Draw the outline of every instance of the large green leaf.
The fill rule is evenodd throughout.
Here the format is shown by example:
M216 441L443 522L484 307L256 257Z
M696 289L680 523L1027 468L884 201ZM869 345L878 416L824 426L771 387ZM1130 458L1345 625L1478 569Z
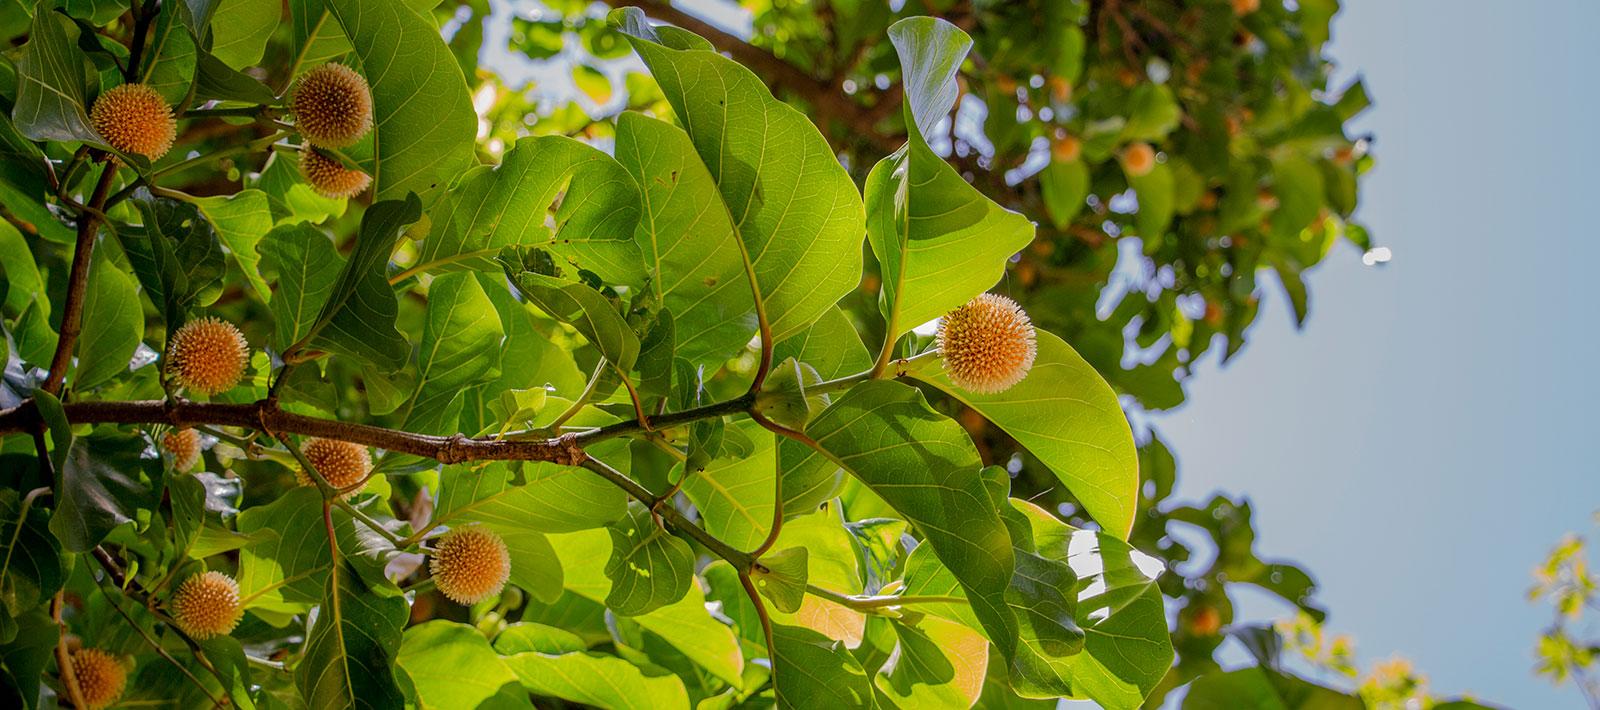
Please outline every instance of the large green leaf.
M898 706L907 708L930 707L971 707L982 691L989 658L989 643L980 633L960 623L932 615L922 615L913 622L898 620L891 622L898 644L894 663L875 679L879 691L893 699Z
M169 11L160 14L150 33L149 43L146 49L145 65L140 72L140 80L161 95L169 105L175 108L182 108L189 98L196 71L197 59L197 47L194 39L185 23L181 21L179 12Z
M239 69L255 65L261 61L267 43L282 18L283 12L282 0L218 0L215 12L227 20L223 22L215 22L210 25L212 38L211 53L232 68Z
M636 236L650 267L650 277L667 310L672 313L676 335L676 355L698 365L717 366L741 350L756 330L753 298L740 255L738 237L727 210L719 208L721 197L714 182L684 130L637 113L624 112L618 120L616 156L642 189L645 209Z
M493 650L484 635L472 626L440 619L431 621L406 629L397 660L398 665L410 679L416 691L418 706L443 710L471 710L479 708L531 707L521 689L518 678ZM520 702L508 703L504 699L485 705L508 685L517 691L506 695Z
M355 247L316 318L299 341L309 347L347 355L392 372L403 366L410 351L409 345L394 326L399 307L385 274L388 258L403 229L421 217L420 201L413 192L402 201L387 201L374 204L363 215Z
M604 572L611 582L611 589L605 600L606 606L617 614L625 616L642 615L681 600L693 579L694 554L689 545L658 526L651 511L641 503L629 503L627 518L615 526L608 528L613 543L611 556Z
M588 284L566 280L523 269L520 265L505 261L507 274L523 295L547 314L572 326L595 346L606 359L624 373L632 368L639 354L639 339L618 311L618 306Z
M91 125L87 114L88 94L84 67L90 63L68 34L73 24L68 18L52 10L54 3L49 0L40 0L34 6L28 41L17 64L17 93L11 119L18 132L30 139L40 141L82 141L102 145L100 138Z
M872 359L847 315L836 306L798 334L777 343L774 349L774 360L781 363L791 357L813 368L821 378L828 380L864 371L872 366ZM777 456L779 475L783 476L784 515L791 516L806 514L837 493L844 473L838 466L819 453L796 441L778 435Z
M721 457L712 461L702 470L685 472L681 489L700 512L703 524L707 531L737 549L752 550L760 544L772 526L774 481L776 466L773 436L754 425L742 427L755 446L752 451Z
M752 72L715 52L703 39L672 27L652 28L638 8L614 10L609 21L622 30L657 80L723 198L709 209L725 209L741 239L762 298L774 338L780 340L814 321L859 282L864 214L858 192L824 138L801 112L776 99Z
M1018 621L1003 600L1014 571L1013 542L979 476L982 461L960 425L931 409L917 389L897 382L875 379L847 391L805 429L823 452L889 503L925 537L926 543L959 580L989 636L1009 659L1017 651Z
M143 221L142 228L124 227L117 233L137 276L152 301L162 313L170 331L182 325L188 308L214 300L220 292L222 280L226 272L226 257L216 232L194 204L152 195L142 188L134 193L133 202Z
M321 518L321 499L317 491L310 487L298 487L269 504L245 509L237 518L237 531L251 540L241 551L237 578L242 605L247 609L256 606L283 609L285 604L309 604L320 600L331 556Z
M96 258L91 269L90 280L83 303L82 330L77 345L77 373L73 381L74 390L81 391L92 388L128 371L129 363L143 336L144 318L134 279L104 258Z
M773 628L773 647L771 651L776 702L778 708L815 708L819 710L842 708L869 708L874 706L872 683L859 661L839 642L806 628L775 624Z
M258 246L263 238L274 226L267 196L262 190L248 189L231 194L193 199L200 212L213 226L227 250L261 300L268 301L271 295L270 287L260 275Z
M624 517L626 510L626 494L587 470L544 463L525 463L520 466L496 461L475 470L465 465L447 467L441 477L441 486L435 505L435 521L452 525L468 522L487 523L494 527L518 528L547 533L569 532L600 527ZM598 456L604 448L593 451Z
M453 273L436 278L428 289L428 304L417 361L417 385L408 405L401 411L406 430L432 434L453 433L460 408L459 394L465 389L500 376L501 345L505 335L498 312L475 275L467 273Z
M1095 370L1058 336L1038 329L1036 361L1028 375L1014 387L999 394L977 394L957 388L943 373L913 373L984 415L1024 446L1061 480L1096 521L1115 537L1125 539L1133 525L1138 497L1139 474L1137 454L1130 427L1115 394Z
M394 671L408 614L408 603L397 593L384 593L367 587L359 576L345 564L338 564L328 577L325 595L318 615L306 639L302 658L295 672L296 685L309 706L320 708L386 708L401 707L403 699ZM319 542L326 547L327 541L324 536Z
M739 683L745 664L737 638L729 627L711 616L706 607L706 597L697 583L690 583L682 599L643 615L632 616L627 619L660 638L710 673L730 683ZM564 584L574 595L595 603L602 602L611 594L611 582L604 572L604 566L596 562L612 553L613 541L610 532L598 530L550 536L552 543L561 559L565 573Z
M527 690L537 694L611 710L654 710L658 708L689 708L688 695L681 680L676 676L659 671L649 676L637 666L614 656L592 652L573 652L558 654L526 652L503 657L503 661L516 675Z
M881 307L894 337L971 300L998 282L1009 258L1033 240L1033 225L1024 215L1006 210L975 189L929 147L924 136L949 114L958 94L956 74L972 43L968 36L952 24L935 18L917 17L900 20L888 31L902 64L908 144L873 167L865 186L868 240L880 262L883 279Z
M339 23L329 10L326 0L288 0L293 56L293 64L290 68L292 74L296 76L311 68L349 53L352 48Z
M420 246L416 263L408 272L495 268L494 257L505 246L539 247L565 259L572 269L592 271L608 283L636 286L642 284L646 269L633 235L640 213L638 188L616 160L592 147L560 135L520 139L498 166L473 169L431 214L434 230Z
M151 507L150 492L139 479L141 471L148 473L149 463L141 458L144 442L135 436L109 433L95 433L88 436L74 438L59 462L59 482L54 496L55 511L48 526L69 552L85 552L95 547L116 527L135 521L139 509Z
M1171 667L1174 653L1168 631L1162 595L1153 572L1161 567L1159 561L1144 556L1146 570L1139 565L1138 554L1126 543L1107 534L1070 528L1043 509L1024 501L1011 501L1027 517L1039 553L1047 558L1066 559L1078 577L1076 622L1086 634L1085 653L1052 661L1057 671L1070 682L1076 697L1087 697L1109 709L1138 708Z
M372 190L376 200L400 199L411 192L423 193L446 184L472 163L477 121L461 71L434 24L401 3L390 0L327 0L328 6L349 39L370 86L374 100L373 157L361 167L373 177Z
M303 223L279 226L265 235L258 247L264 271L276 281L278 291L269 303L274 322L274 345L280 353L308 334L322 305L326 302L339 276L341 262L330 240L319 230Z
M44 506L31 505L24 516L22 494L13 490L0 490L0 608L0 614L18 616L40 605L60 588L65 579L60 545L48 530L49 513Z
M1248 667L1232 671L1211 673L1200 677L1191 684L1181 706L1185 710L1363 710L1366 706L1361 698L1312 683L1294 676L1260 667Z

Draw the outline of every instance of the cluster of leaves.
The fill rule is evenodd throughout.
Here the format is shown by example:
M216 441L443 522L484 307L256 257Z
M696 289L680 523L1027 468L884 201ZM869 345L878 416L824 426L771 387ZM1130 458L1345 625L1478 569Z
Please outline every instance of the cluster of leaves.
M1035 235L1027 219L987 198L942 157L933 141L956 104L973 39L953 24L924 17L881 25L900 75L902 143L856 181L807 115L776 99L759 77L697 35L619 10L605 31L647 66L661 101L611 122L612 152L554 134L517 139L493 165L478 163L473 96L437 19L457 15L427 0L292 0L244 0L38 3L5 8L10 47L0 60L4 304L0 520L0 679L17 706L75 692L60 671L72 643L112 652L133 666L127 702L311 706L530 706L535 696L604 707L1014 706L1028 698L1089 697L1109 708L1136 708L1163 684L1173 663L1159 564L1128 543L1139 503L1139 453L1114 389L1057 334L1040 328L1032 372L1009 391L978 395L953 386L916 327L992 288ZM283 158L295 149L284 97L298 74L332 59L357 67L372 87L374 129L342 155L374 178L368 199L318 197ZM205 314L237 322L255 348L244 383L203 403L185 400L163 374L162 344L183 322ZM510 549L510 588L467 609L430 592L425 557L439 532L470 524L496 533ZM134 79L158 89L179 115L179 150L157 161L113 153L83 118L100 93ZM1013 472L992 464L951 411L969 411L1012 440L1077 501L1078 525L1012 494ZM205 568L237 579L245 620L230 636L195 640L167 615L174 584ZM380 445L375 477L349 501L325 486L296 486L299 434ZM170 425L202 427L207 443L201 473L179 472L155 446ZM1222 564L1240 580L1277 574L1245 547ZM866 271L875 283L870 308L851 302Z
M1140 516L1132 541L1169 563L1159 585L1182 611L1174 632L1179 661L1156 696L1219 668L1214 657L1234 616L1228 588L1240 584L1255 585L1320 620L1312 577L1294 564L1257 557L1249 501L1227 497L1188 506L1173 500L1177 462L1143 414L1179 406L1192 365L1214 349L1225 360L1243 347L1262 300L1276 284L1303 324L1310 299L1303 277L1343 239L1361 250L1371 246L1365 229L1353 220L1359 177L1372 166L1368 139L1350 134L1346 124L1369 104L1363 85L1331 86L1332 63L1323 55L1337 0L1298 3L1154 0L982 2L935 0L905 4L744 2L752 27L747 35L723 32L664 2L644 0L647 11L697 30L772 86L779 97L808 111L859 183L913 131L904 113L900 61L885 29L906 15L928 11L948 19L972 35L973 51L957 69L956 103L922 139L985 195L1036 224L1038 237L1007 264L1002 286L1045 329L1060 334L1113 386L1138 427L1142 476ZM596 41L605 16L585 2L544 2L547 11L507 19L461 9L455 17L470 17L450 42L463 47L484 37L508 36L510 49L485 45L483 81L488 151L524 132L577 135L599 142L615 139L613 113L626 110L660 111L666 100L646 74ZM1015 473L1014 494L1053 508L1077 525L1090 523L1082 503L1020 439L959 402L934 403L971 432L985 461L1004 463ZM865 282L840 305L870 343L884 336L877 303L883 265L869 252ZM1132 175L1119 158L1134 144L1151 144L1160 156L1148 174ZM570 100L551 84L571 71ZM535 71L541 83L525 92L518 82Z
M1543 563L1534 569L1535 583L1529 590L1529 601L1547 601L1554 609L1554 617L1550 626L1541 634L1536 647L1536 673L1559 685L1570 681L1577 686L1591 708L1600 708L1600 678L1596 674L1600 669L1600 637L1585 629L1585 620L1594 618L1588 614L1600 609L1600 575L1591 570L1584 538L1570 534L1553 548Z

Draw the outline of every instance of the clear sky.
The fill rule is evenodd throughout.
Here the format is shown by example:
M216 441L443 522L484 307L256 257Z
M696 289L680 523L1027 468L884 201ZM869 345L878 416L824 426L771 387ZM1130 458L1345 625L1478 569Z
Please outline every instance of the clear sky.
M1202 500L1216 490L1246 495L1254 502L1261 555L1299 560L1317 576L1333 630L1355 635L1363 666L1397 653L1413 659L1441 694L1465 692L1515 708L1581 707L1581 698L1571 685L1557 689L1531 675L1532 646L1549 613L1524 601L1532 567L1567 530L1595 534L1589 515L1600 506L1600 467L1593 453L1600 344L1592 283L1600 252L1594 213L1600 194L1600 72L1600 1L1468 2L1449 0L1347 0L1334 25L1332 52L1341 77L1363 74L1376 104L1356 125L1375 134L1378 165L1363 184L1359 217L1394 255L1390 264L1366 268L1355 250L1344 246L1311 275L1312 314L1304 332L1295 332L1280 292L1270 294L1248 347L1224 369L1209 361L1189 386L1189 404L1157 421L1180 460L1179 496ZM1257 616L1281 611L1258 600L1237 600Z

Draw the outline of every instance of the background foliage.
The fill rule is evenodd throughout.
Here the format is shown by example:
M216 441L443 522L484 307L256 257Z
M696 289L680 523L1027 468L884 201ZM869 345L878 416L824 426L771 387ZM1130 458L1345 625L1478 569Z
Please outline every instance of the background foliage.
M55 460L45 468L29 436L4 438L10 561L0 585L7 678L21 702L33 703L50 648L37 644L52 594L64 588L70 632L137 660L130 700L181 695L186 702L526 704L528 695L605 706L810 702L1014 706L1026 695L1089 695L1110 708L1153 704L1194 679L1185 704L1360 702L1293 677L1278 664L1279 631L1232 625L1229 585L1255 585L1322 619L1307 572L1257 555L1247 500L1171 501L1176 462L1143 414L1180 405L1189 365L1211 348L1237 353L1263 297L1285 297L1303 320L1309 301L1302 277L1339 238L1370 246L1353 213L1368 143L1343 128L1368 102L1361 85L1330 87L1322 51L1335 2L1073 2L749 3L749 38L727 33L661 2L625 3L700 35L655 29L599 4L556 1L509 8L425 0L194 0L146 5L85 1L2 4L0 223L7 367L0 408L33 398ZM161 398L155 361L173 324L204 311L238 323L257 350L248 382L219 400L244 405L275 391L288 411L434 435L602 425L634 416L634 394L671 412L737 397L764 366L751 335L770 325L771 387L796 393L765 413L828 444L833 461L736 418L589 448L653 496L681 489L682 512L645 508L591 473L550 463L436 464L415 452L389 451L357 510L330 513L338 549L325 544L320 497L293 486L291 453L235 429L215 429L200 475L174 476L148 447L164 427L65 427L66 410L37 388L56 348L72 255L93 185L76 143L100 148L83 110L133 72L183 110L178 151L153 164L128 155L108 193L67 400ZM997 282L1040 326L1041 369L1060 368L1060 384L985 398L958 391L940 376L860 385L822 411L805 388L872 367L879 344L906 333L897 356L928 348L924 322ZM350 202L319 197L298 179L272 108L297 74L330 59L358 65L372 84L378 126L345 157L375 177L371 193ZM393 554L394 539L467 522L489 526L511 543L514 589L470 610L425 591L405 598L390 580L424 578L415 554ZM198 655L159 621L160 592L200 561L235 572L251 612L233 638L203 643ZM1077 619L1034 625L1005 572L952 564L935 532L987 525L1021 544L1012 556L1074 592ZM943 468L984 472L973 497L1028 500L993 522L950 518L948 501L882 499L868 490L874 475ZM732 564L712 561L694 576L636 574L708 558L703 541L664 532L653 513L691 517L735 550L776 549L762 592L777 625L769 647ZM1121 416L1063 418L1077 400L1112 396L1136 425L1138 486L1107 494L1094 486L1135 468ZM875 455L872 438L908 421L955 452L921 460ZM971 603L855 608L805 593L805 584L865 597L962 595L959 584L985 593ZM1227 632L1247 642L1261 667L1222 674L1214 657ZM1020 638L1072 653L1010 651L998 630L1020 622ZM1160 156L1148 174L1123 164L1131 145L1151 144ZM782 510L801 514L774 531L773 471L784 476ZM778 574L780 554L805 549L804 579ZM912 14L948 19L938 30L889 29ZM1008 673L1002 658L1040 660L1047 670ZM1063 423L1107 455L1055 439ZM899 239L930 242L934 256L907 257ZM908 555L900 537L915 529L929 542ZM897 208L927 211L905 234ZM815 684L783 667L826 669ZM472 686L442 669L475 668ZM767 657L790 686L770 684ZM351 516L376 517L387 536Z

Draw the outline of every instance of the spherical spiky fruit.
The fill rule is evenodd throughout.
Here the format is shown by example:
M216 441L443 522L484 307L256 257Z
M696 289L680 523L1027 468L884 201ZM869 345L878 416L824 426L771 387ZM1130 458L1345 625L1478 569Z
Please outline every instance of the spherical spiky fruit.
M167 356L167 372L182 386L194 391L210 395L229 390L241 380L248 361L248 344L240 331L230 323L214 317L206 317L187 322L172 335Z
M302 453L319 474L334 488L345 489L355 485L367 476L371 468L371 459L367 448L354 443L330 439L313 438L305 441L301 448ZM301 485L315 485L314 481L306 471L302 469L295 472ZM359 492L359 487L342 495L347 498Z
M499 593L508 579L510 568L509 553L503 540L496 534L482 527L455 528L439 539L430 562L430 569L438 589L447 597L460 604L471 605Z
M238 585L234 579L218 571L207 571L187 578L174 595L170 607L174 619L182 630L196 639L205 639L231 633L242 616Z
M997 294L983 293L968 303L949 312L940 320L936 337L947 375L959 387L977 393L997 393L1008 389L1025 378L1036 357L1036 334L1029 318L1013 300Z
M198 462L201 452L201 444L198 432L191 428L184 428L170 430L161 440L161 445L172 457L175 471L188 471Z
M152 160L159 158L171 149L176 133L171 108L155 90L144 84L133 83L116 86L100 95L91 108L90 117L95 129L108 144L120 151L142 155Z
M1081 154L1081 142L1075 136L1061 136L1051 143L1052 158L1059 162L1072 162L1078 160Z
M127 672L119 658L98 649L84 648L72 654L70 662L75 680L87 710L98 710L114 703L122 694L126 686Z
M297 128L310 143L326 148L340 148L354 144L373 127L373 101L367 81L352 69L341 64L331 63L322 65L306 73L298 82L291 103L291 109L295 116Z
M337 199L354 197L367 190L371 183L371 176L362 171L347 168L336 158L325 154L308 144L301 151L299 161L299 169L303 177L317 193L325 197Z
M1128 145L1122 152L1121 158L1124 169L1127 175L1131 177L1139 177L1149 174L1153 169L1156 163L1156 154L1153 148L1147 143L1139 142Z
M1256 12L1260 7L1260 0L1232 0L1231 4L1235 14L1241 16L1250 14Z

